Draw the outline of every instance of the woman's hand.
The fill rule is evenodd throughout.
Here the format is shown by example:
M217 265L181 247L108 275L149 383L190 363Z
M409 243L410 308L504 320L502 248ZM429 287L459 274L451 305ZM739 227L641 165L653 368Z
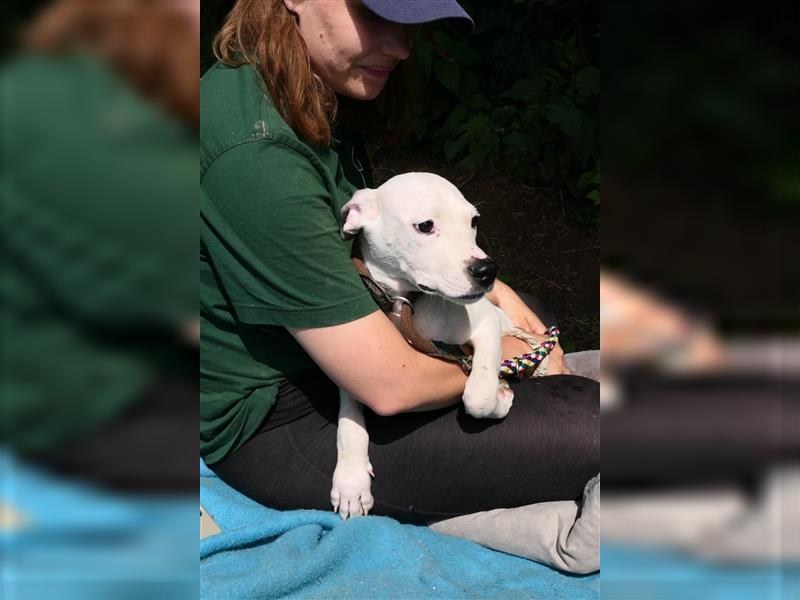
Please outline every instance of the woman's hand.
M518 338L511 336L502 337L502 359L504 360L516 357L531 351L531 347L524 341ZM564 362L564 354L561 347L558 343L553 349L548 356L549 358L547 375L566 374L570 373ZM533 334L532 337L540 343L546 339L548 335L540 334Z
M542 343L547 337L546 333L547 329L540 319L512 289L501 281L497 280L493 289L486 297L509 317L513 325L533 334L533 338ZM530 346L525 342L515 337L504 337L502 341L502 356L504 360L518 356L531 351ZM548 375L565 374L570 373L564 362L564 354L561 345L557 344L549 354Z
M536 334L544 334L546 331L546 327L539 318L509 286L497 279L493 289L486 297L491 302L501 309L510 319L513 325L526 331Z

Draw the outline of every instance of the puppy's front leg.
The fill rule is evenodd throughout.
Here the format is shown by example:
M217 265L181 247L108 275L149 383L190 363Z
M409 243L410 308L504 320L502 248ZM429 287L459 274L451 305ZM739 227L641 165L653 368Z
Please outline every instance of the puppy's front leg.
M366 515L373 506L374 502L371 492L371 478L374 474L368 455L368 444L369 440L365 425L362 405L340 389L340 405L337 435L337 465L334 473L331 494L331 502L335 511L344 519L354 516Z
M474 332L470 340L474 350L472 369L465 388L463 399L467 413L477 418L504 418L508 413L513 401L513 392L506 383L499 380L498 371L502 356L501 337L501 324L499 319L493 315L481 322Z

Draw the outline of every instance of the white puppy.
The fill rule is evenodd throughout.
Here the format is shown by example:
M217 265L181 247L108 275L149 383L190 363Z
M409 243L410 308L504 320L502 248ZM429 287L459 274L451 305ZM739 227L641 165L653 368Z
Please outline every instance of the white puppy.
M414 305L414 315L416 330L425 338L455 345L470 343L474 350L472 369L462 396L467 413L478 418L504 418L512 405L513 391L497 378L501 357L501 336L513 328L507 316L483 296L493 288L497 270L495 264L476 244L477 211L449 181L431 173L408 173L394 177L376 189L359 190L342 209L342 231L345 236L360 235L360 247L364 263L374 280L392 297L405 297L412 292L420 291L425 293ZM331 499L334 509L344 518L368 513L374 504L370 489L373 472L368 455L368 435L365 428L361 404L341 390L337 441L338 461L333 480Z

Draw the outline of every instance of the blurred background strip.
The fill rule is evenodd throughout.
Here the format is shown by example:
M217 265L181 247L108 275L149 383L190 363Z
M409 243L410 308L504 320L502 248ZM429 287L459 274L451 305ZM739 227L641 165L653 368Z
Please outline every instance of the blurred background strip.
M606 4L601 55L603 66L603 170L601 313L603 448L603 548L601 597L616 598L736 598L785 599L799 597L800 551L800 228L800 64L797 35L800 12L796 3L727 4L658 2Z
M58 0L21 3L17 13L4 20L3 61L0 67L0 200L0 297L2 301L2 382L0 386L0 525L3 598L197 598L197 422L197 253L199 3L189 0Z

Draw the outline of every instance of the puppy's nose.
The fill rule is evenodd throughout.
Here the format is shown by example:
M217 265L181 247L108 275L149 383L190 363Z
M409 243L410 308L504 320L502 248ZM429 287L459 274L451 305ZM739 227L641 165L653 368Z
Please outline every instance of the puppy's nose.
M469 273L481 286L488 287L493 283L497 275L497 265L491 258L475 260L468 268Z

